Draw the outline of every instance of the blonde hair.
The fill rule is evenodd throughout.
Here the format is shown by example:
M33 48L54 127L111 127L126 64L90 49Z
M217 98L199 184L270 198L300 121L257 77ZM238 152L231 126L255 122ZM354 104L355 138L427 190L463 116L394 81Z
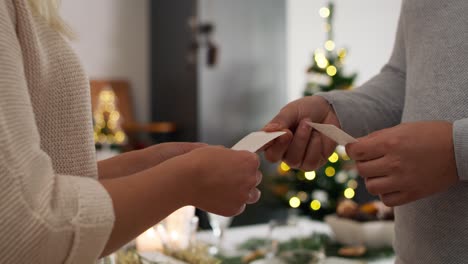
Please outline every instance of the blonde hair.
M51 27L63 35L71 39L74 38L74 34L70 28L65 22L60 15L59 9L61 0L28 0L34 12L41 16L48 22Z

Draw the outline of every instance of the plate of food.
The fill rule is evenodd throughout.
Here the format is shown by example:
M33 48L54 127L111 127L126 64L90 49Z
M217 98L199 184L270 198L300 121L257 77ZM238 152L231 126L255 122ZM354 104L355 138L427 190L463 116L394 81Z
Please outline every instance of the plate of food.
M384 205L381 201L375 201L361 205L349 200L344 200L338 205L336 214L326 216L325 221L330 227L334 234L336 241L342 244L350 246L364 246L371 248L391 247L394 237L394 218L393 209Z

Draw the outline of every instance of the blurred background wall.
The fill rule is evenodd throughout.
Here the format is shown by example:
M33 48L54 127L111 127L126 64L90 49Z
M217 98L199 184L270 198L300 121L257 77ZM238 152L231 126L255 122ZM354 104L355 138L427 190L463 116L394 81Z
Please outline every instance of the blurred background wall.
M283 103L300 97L305 84L305 70L310 62L313 51L323 43L324 37L321 18L316 13L326 1L294 0L200 0L199 5L200 19L216 22L215 39L220 47L220 65L213 69L203 67L199 68L200 101L204 102L200 108L201 118L200 139L219 144L231 144L243 132L258 128L274 114ZM72 43L91 78L125 78L131 80L137 118L141 121L147 121L150 117L149 35L150 17L148 0L105 0L95 1L89 0L63 1L62 13L79 38ZM388 60L392 47L401 0L362 1L336 0L335 37L337 46L349 48L347 70L358 73L357 85L362 83L380 70L381 66ZM225 113L237 103L241 103L247 107L236 107L236 114L228 113L231 123L213 113ZM232 97L233 103L224 106L223 96ZM239 119L244 128L238 128ZM257 112L260 116L248 117ZM218 127L217 131L209 130Z
M136 118L142 122L148 121L150 117L150 107L149 92L150 88L149 69L150 62L149 57L150 52L149 33L149 0L101 0L97 1L89 0L64 0L62 4L62 15L76 33L77 39L71 43L83 63L86 70L91 78L108 79L127 79L131 82L134 102L138 102L135 106Z
M286 103L286 11L286 2L282 0L200 0L199 5L199 15L202 21L212 22L215 26L214 42L219 46L219 64L215 67L208 67L202 57L199 61L200 139L205 142L230 146L246 134L258 130L275 115L280 106Z

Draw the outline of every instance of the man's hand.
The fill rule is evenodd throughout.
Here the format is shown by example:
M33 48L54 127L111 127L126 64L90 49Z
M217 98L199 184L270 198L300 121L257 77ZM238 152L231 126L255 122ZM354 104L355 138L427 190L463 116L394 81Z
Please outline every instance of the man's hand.
M365 178L366 186L370 194L379 195L386 206L398 206L441 192L445 191L458 181L452 134L452 123L437 121L435 122L419 122L402 124L392 128L381 130L359 139L357 143L350 144L346 147L348 155L357 162L357 168L361 176Z
M288 132L275 140L265 148L265 157L272 162L277 162L282 160L292 167L305 170L314 170L325 164L328 158L336 147L336 143L327 137L314 130L305 122L309 121L317 123L331 124L340 127L337 117L333 109L325 99L319 96L309 96L290 103L281 109L277 116L265 126L264 130L268 132L278 131L282 130Z

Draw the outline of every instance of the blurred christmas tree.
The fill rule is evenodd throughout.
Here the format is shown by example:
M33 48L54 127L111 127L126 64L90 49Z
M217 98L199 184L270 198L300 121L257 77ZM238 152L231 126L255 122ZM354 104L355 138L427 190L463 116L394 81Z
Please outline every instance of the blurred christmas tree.
M327 38L324 44L325 51L321 48L315 50L312 65L307 69L308 82L304 93L306 96L315 94L315 93L320 92L336 90L350 89L356 77L356 74L346 75L343 71L344 62L348 52L343 48L336 50L336 45L333 39L333 26L332 26L334 11L334 5L331 1L327 7L322 7L319 12L321 17L325 18L325 30L327 34Z
M352 163L347 156L343 147L339 146L334 153L330 156L326 165L315 171L311 171L307 172L295 170L291 170L287 164L281 163L278 168L279 176L275 178L275 184L272 191L279 196L292 208L299 208L301 212L312 217L312 218L321 220L325 215L334 213L336 208L337 202L341 199L352 199L355 195L355 190L358 185L357 178L357 174ZM330 1L327 6L321 8L319 13L321 17L325 19L325 30L327 34L327 38L324 44L324 50L320 48L315 51L312 64L307 71L307 83L304 95L307 96L312 95L318 92L325 92L335 90L339 90L350 89L356 77L356 74L346 75L343 71L344 61L348 52L344 49L336 50L335 43L333 39L333 29L332 25L334 10L334 4Z
M106 87L99 92L97 105L93 114L94 130L94 138L97 146L112 147L119 147L125 144L127 138L121 126L122 119L117 106L117 98L114 91L110 87Z

